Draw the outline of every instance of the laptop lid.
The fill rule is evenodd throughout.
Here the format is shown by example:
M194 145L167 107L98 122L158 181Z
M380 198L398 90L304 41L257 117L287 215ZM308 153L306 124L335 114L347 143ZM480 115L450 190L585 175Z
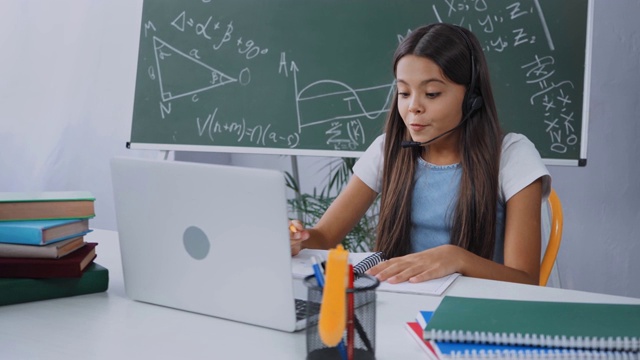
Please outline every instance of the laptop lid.
M279 171L185 162L126 158L114 158L111 162L114 196L126 294L135 300L286 331L296 331L296 325L289 239L287 228L287 211L284 175Z

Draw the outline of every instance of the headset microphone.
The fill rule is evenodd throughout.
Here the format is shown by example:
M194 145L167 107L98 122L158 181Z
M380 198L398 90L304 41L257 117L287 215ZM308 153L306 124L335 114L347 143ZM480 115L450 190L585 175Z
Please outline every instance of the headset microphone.
M418 147L426 145L427 145L444 136L454 131L464 124L463 123L469 118L469 116L474 112L472 111L466 114L459 123L459 124L449 130L448 130L441 134L427 141L423 142L407 141L402 141L401 143L401 148Z

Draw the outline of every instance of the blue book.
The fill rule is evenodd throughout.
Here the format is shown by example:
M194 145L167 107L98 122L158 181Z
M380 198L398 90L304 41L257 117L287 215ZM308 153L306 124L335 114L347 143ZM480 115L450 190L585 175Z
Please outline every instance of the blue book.
M83 236L91 231L88 224L88 219L68 219L66 220L44 220L22 221L12 221L0 222L0 243L5 243L31 245L43 245L52 243L75 237Z
M426 328L427 324L430 320L434 312L430 311L424 311L420 310L416 316L416 320L421 327L421 329L422 329Z

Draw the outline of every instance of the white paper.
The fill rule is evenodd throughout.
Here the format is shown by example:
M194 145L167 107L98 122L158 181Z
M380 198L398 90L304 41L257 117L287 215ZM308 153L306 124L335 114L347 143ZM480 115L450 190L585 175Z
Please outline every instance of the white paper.
M418 283L412 283L406 282L395 284L391 284L386 282L381 282L377 290L380 291L401 293L435 295L442 295L447 288L461 275L458 273L454 273L447 276Z

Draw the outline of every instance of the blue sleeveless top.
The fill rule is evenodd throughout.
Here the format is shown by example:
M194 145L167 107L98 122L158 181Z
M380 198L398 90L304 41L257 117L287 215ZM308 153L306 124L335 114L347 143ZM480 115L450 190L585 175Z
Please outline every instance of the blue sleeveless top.
M453 214L459 190L462 169L460 164L446 165L442 166L431 164L420 158L416 166L412 203L411 222L411 252L418 252L438 246L450 243L450 232ZM497 212L497 219L496 238L493 261L503 264L503 256L504 238L505 204L499 201Z

